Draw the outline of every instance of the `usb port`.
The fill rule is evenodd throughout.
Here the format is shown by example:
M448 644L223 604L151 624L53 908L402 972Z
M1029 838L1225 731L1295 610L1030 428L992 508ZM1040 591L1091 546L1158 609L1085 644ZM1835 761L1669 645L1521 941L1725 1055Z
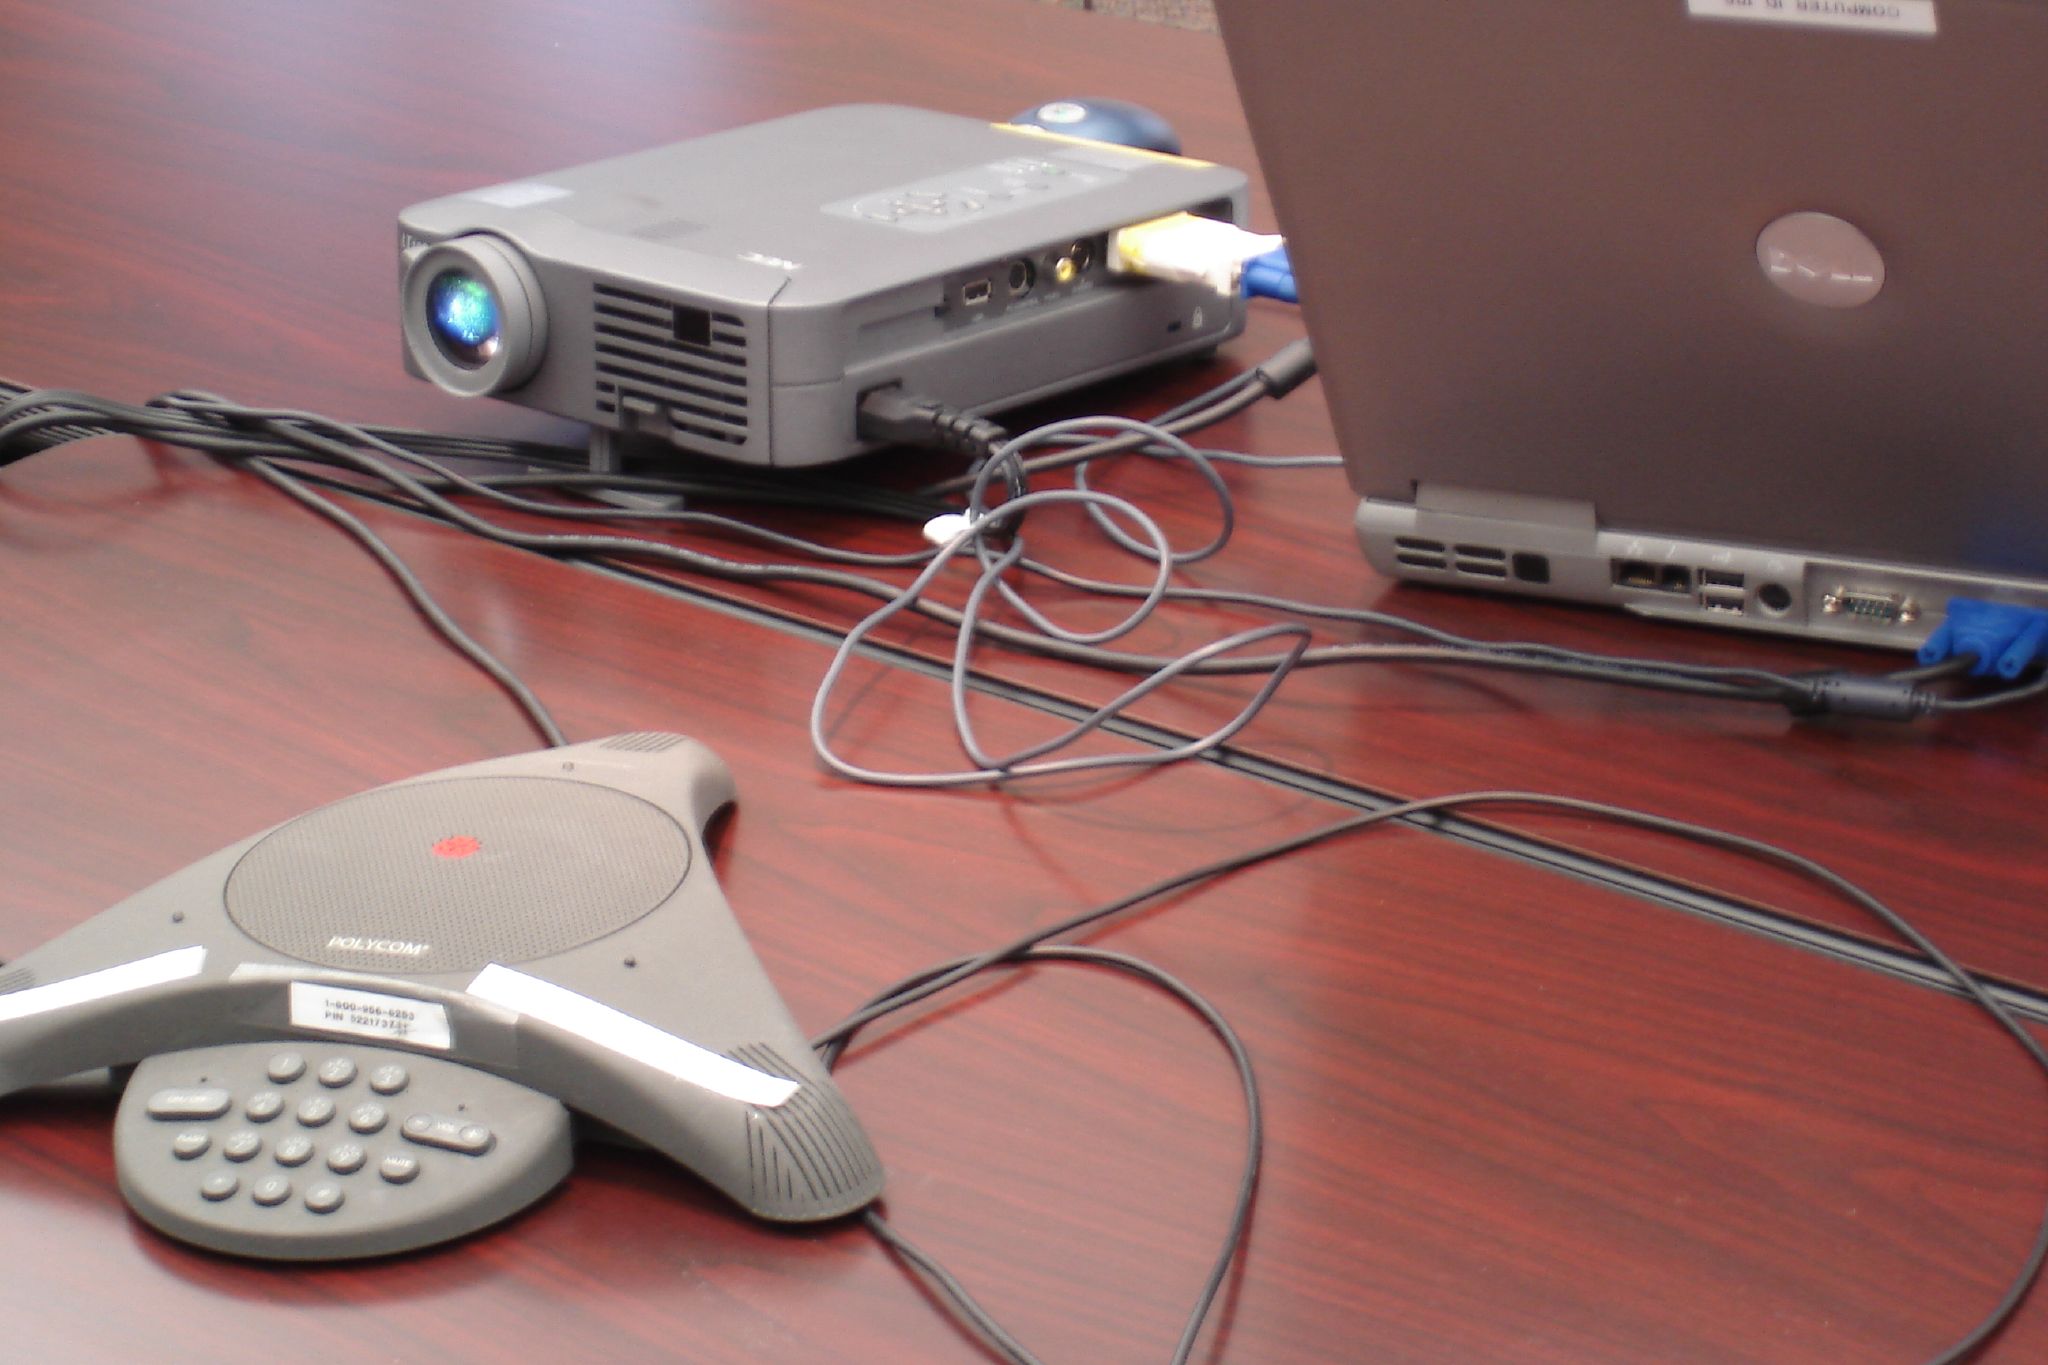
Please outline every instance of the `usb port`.
M1700 601L1704 610L1710 613L1741 615L1745 609L1745 599L1741 590L1722 587L1704 587L1700 595Z
M1745 579L1743 574L1703 568L1698 571L1698 583L1703 589L1714 587L1741 590L1745 585Z
M969 282L962 287L961 297L964 304L971 306L987 303L992 293L992 285L989 279L984 278Z

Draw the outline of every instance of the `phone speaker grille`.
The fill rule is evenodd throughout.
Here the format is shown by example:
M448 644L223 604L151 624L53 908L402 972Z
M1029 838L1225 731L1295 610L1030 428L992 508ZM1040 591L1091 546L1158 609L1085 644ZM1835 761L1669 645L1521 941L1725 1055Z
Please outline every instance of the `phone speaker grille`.
M230 874L225 890L226 913L240 930L275 952L324 966L407 975L475 971L490 962L510 964L553 956L627 927L672 897L688 872L692 854L688 837L669 815L649 802L615 789L563 778L475 777L403 784L350 798L286 823L253 845Z
M644 753L664 752L683 742L683 736L664 732L637 732L615 736L600 743L597 747L608 750Z
M882 1175L879 1160L843 1099L831 1087L806 1083L780 1106L750 1108L748 1127L749 1165L755 1207L762 1209L814 1209L822 1205L856 1208L879 1193ZM734 1049L727 1056L752 1068L787 1079L807 1081L770 1046L755 1043Z

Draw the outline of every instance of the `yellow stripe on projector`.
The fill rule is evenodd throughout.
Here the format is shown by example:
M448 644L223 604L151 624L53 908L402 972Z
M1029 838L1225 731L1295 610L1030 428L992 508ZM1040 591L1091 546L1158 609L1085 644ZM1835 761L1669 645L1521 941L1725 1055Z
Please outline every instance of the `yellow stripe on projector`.
M997 131L1026 135L1073 145L1094 148L1111 147L1130 154L1186 168L1210 168L1216 164L1201 159L1171 154L1049 130L1035 125L996 122L989 125Z

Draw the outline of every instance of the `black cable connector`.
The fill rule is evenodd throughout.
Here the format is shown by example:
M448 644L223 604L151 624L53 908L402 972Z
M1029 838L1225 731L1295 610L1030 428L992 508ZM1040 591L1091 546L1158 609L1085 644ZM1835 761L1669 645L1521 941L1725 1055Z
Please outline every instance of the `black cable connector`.
M1306 337L1290 343L1255 369L1268 395L1275 399L1284 397L1317 373L1317 363L1311 344Z
M856 430L860 439L957 453L969 459L969 474L978 477L1012 435L1000 424L932 398L907 392L898 384L865 392L857 407ZM1024 470L1015 458L1006 461L1000 472L1010 498L1019 498L1028 492ZM1019 522L1012 520L1006 532L1015 535Z
M1847 673L1831 673L1800 680L1804 693L1786 703L1794 715L1811 716L1827 714L1905 722L1912 721L1934 709L1937 698L1910 679Z
M864 441L914 446L957 453L979 463L988 460L1000 446L1010 439L1010 433L997 423L934 399L914 394L894 385L868 391L858 402L856 433Z

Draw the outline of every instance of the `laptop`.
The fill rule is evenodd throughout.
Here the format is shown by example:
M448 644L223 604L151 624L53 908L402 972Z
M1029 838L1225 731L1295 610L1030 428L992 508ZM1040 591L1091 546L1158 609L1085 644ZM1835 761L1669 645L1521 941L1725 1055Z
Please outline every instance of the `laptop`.
M2048 0L1218 0L1225 42L1289 249L1350 479L1360 498L1356 531L1373 566L1403 580L1617 606L1643 615L1906 648L1921 644L1955 596L2048 606Z

